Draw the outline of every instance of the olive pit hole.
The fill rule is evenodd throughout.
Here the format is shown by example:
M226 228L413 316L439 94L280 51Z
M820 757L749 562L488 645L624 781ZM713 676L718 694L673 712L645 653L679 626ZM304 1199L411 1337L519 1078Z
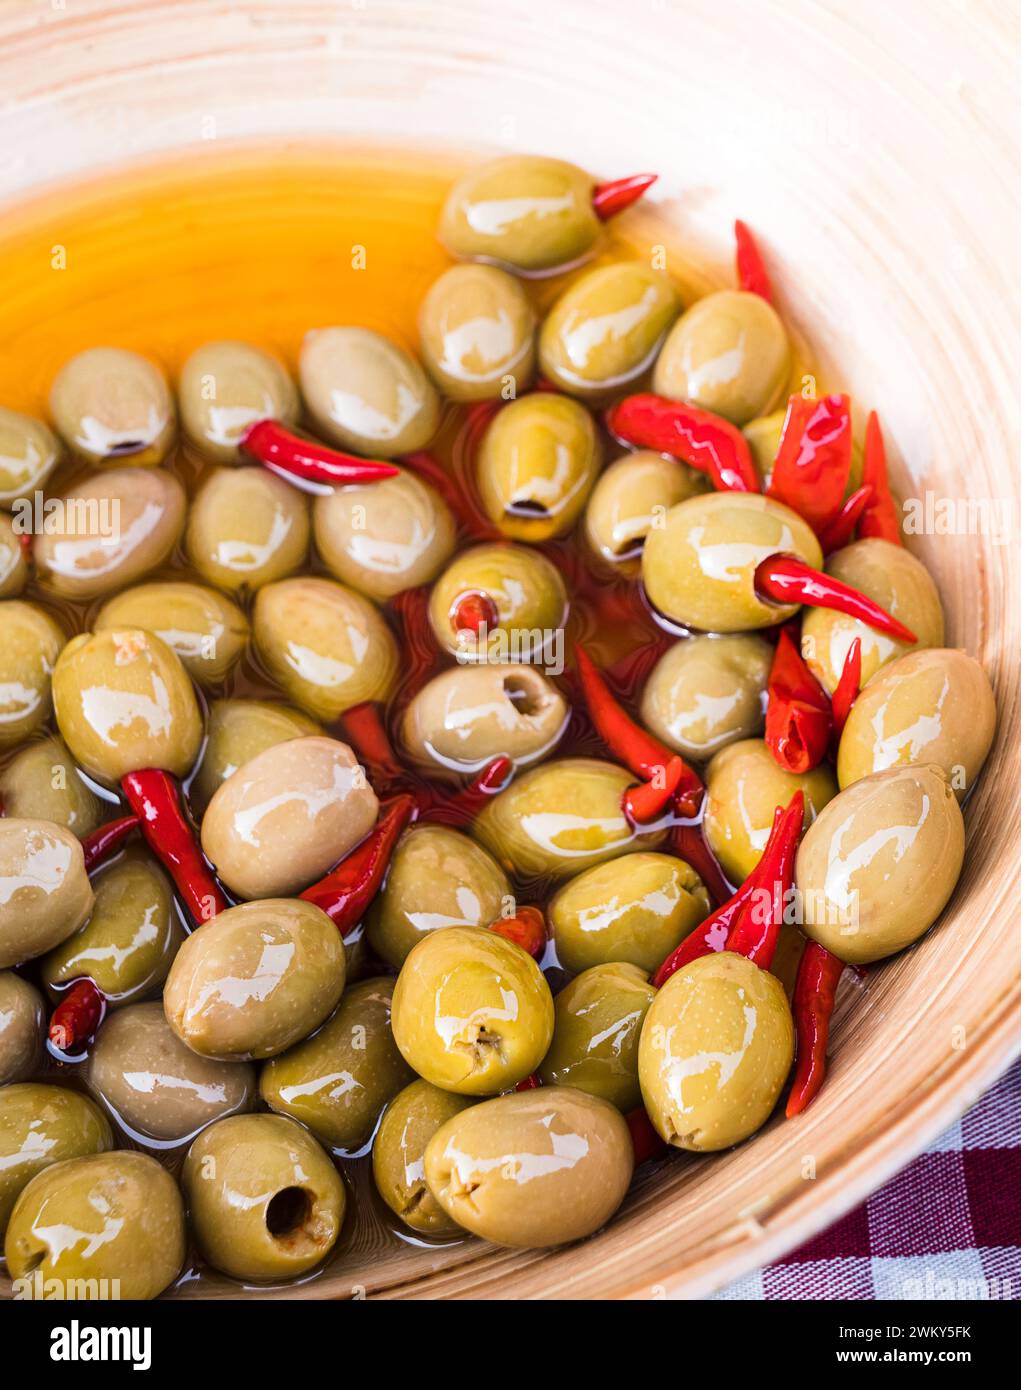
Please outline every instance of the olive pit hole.
M270 1234L277 1239L291 1235L305 1224L311 1212L311 1200L309 1194L302 1188L294 1186L281 1189L271 1198L266 1211L266 1225Z
M503 691L518 714L526 717L538 714L545 704L545 697L539 682L521 674L507 675L503 681Z
M23 1274L31 1274L40 1268L46 1256L46 1252L45 1248L34 1250L26 1259L23 1266Z
M525 498L525 499L516 500L506 508L506 513L512 516L516 515L531 518L547 518L549 514L548 508L538 500Z

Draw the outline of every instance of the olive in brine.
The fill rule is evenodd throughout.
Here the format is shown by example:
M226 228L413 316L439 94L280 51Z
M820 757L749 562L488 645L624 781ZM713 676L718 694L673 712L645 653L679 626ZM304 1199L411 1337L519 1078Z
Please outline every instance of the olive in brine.
M525 662L552 661L567 616L568 606L567 592L559 570L541 553L527 546L499 543L476 546L457 557L434 584L429 599L429 620L439 645L462 661Z
M56 428L70 448L95 464L128 459L140 465L157 464L165 457L173 441L175 429L174 405L169 387L162 371L142 355L119 348L97 347L80 352L60 369L51 387L50 406Z
M56 438L44 423L32 417L0 406L0 507L10 508L21 498L31 499L36 491L44 486L59 461L60 447Z
M638 1075L638 1047L643 1021L656 994L646 972L631 964L616 962L598 965L580 973L555 996L554 1038L537 1074L545 1085L572 1086L609 1102L625 1113L642 1103Z
M20 537L7 515L0 512L0 599L15 598L22 592L28 580L29 570Z
M417 1232L439 1238L456 1236L463 1229L445 1213L429 1190L425 1178L424 1154L429 1141L440 1127L474 1103L471 1099L440 1089L420 1079L403 1088L388 1105L379 1126L372 1148L373 1175L379 1195L406 1226Z
M193 679L200 685L216 685L224 680L244 653L249 637L248 623L240 608L223 594L202 585L181 581L167 581L136 586L107 600L95 619L94 630L144 628L160 637L178 656Z
M55 1085L20 1083L0 1088L0 1235L5 1230L12 1209L19 1195L32 1178L49 1166L71 1158L103 1152L113 1147L113 1136L109 1123L93 1102L77 1092Z
M0 974L0 1087L22 1080L32 1074L42 1057L46 1018L42 997L32 984L11 970L2 970Z
M260 348L244 342L226 340L207 343L195 350L183 364L178 388L182 423L185 433L203 454L224 465L240 461L239 443L250 427L260 420L271 419L293 426L299 415L298 393L287 371L276 357Z
M0 631L4 635L0 647L0 749L20 743L39 728L48 718L52 709L52 674L66 639L62 630L50 615L37 605L19 600L0 601Z
M318 723L300 711L278 702L243 698L214 700L209 710L205 741L200 762L190 787L191 803L200 808L206 807L219 786L241 766L267 749L292 739L321 734L323 730Z
M90 917L95 897L86 872L82 846L72 833L64 828L48 822L0 817L0 968L14 966L44 954L74 933Z
M207 477L192 504L184 540L191 563L206 581L228 592L255 591L300 569L306 561L310 536L309 505L304 493L261 467L219 468Z
M418 318L423 359L430 376L448 399L466 402L486 399L513 398L530 385L535 368L535 316L523 287L514 277L495 267L466 264L452 267L433 283L422 304Z
M7 816L23 819L48 821L64 827L81 839L97 828L109 816L104 803L95 795L79 772L68 750L59 739L48 737L31 742L17 752L0 774L0 801Z
M697 635L676 643L665 652L650 674L642 694L641 711L643 722L662 741L685 758L703 763L728 744L757 735L763 729L767 683L774 653L768 642L752 634L720 636Z
M642 549L650 531L665 524L668 511L677 503L710 490L706 478L680 461L651 451L640 450L617 459L600 475L590 496L585 513L585 533L590 546L603 560L629 574L638 573Z

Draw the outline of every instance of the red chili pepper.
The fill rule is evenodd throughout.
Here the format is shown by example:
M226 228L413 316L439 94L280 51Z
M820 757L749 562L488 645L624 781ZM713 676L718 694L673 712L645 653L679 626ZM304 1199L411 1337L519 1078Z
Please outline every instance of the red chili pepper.
M802 604L830 609L860 620L897 640L913 644L918 640L911 631L871 599L850 586L792 556L777 554L768 557L758 564L755 574L755 589L760 598L780 604Z
M433 800L426 794L426 804L421 807L423 819L454 825L464 825L473 820L489 799L505 789L513 772L513 762L508 756L500 755L490 761L470 784L452 796Z
M465 489L458 486L456 480L428 453L421 451L401 457L401 464L432 485L443 498L463 528L476 540L494 540L503 538L500 532L488 522Z
M858 533L861 538L880 538L898 545L903 544L896 506L889 487L885 446L878 416L874 410L868 417L864 445L862 482L871 488L871 497L859 521Z
M138 817L143 836L150 848L168 870L193 920L201 924L228 908L229 904L198 844L193 830L183 812L176 779L165 771L150 769L127 774L121 780L121 787L132 809Z
M597 216L604 221L618 214L636 202L657 179L659 175L645 173L625 177L599 184L594 187L592 195L592 204Z
M649 826L661 820L674 802L678 789L685 774L686 766L682 758L675 756L657 770L651 779L625 790L622 800L622 807L631 824L640 827Z
M746 223L739 219L734 224L736 247L736 270L740 289L757 294L772 304L773 296L771 282L755 237Z
M699 824L681 822L672 827L670 841L671 852L688 863L700 877L713 903L718 906L726 902L732 895L732 890L704 835L703 826Z
M768 496L788 505L806 520L815 531L820 531L839 513L851 467L852 435L849 397L836 394L817 399L794 395L789 400L777 456L773 466Z
M313 482L332 485L367 484L398 475L400 471L395 465L385 462L367 460L335 450L299 436L274 419L260 420L248 428L240 443L240 448L276 472Z
M477 590L460 595L454 602L451 613L451 623L455 632L468 631L478 636L483 629L490 633L499 626L499 611L495 602L489 594Z
M688 935L662 963L653 978L652 984L659 989L671 976L688 963L705 955L725 949L731 931L738 916L750 901L756 889L755 877L751 875L722 906L712 913Z
M403 776L403 770L397 759L383 722L378 704L370 701L361 703L346 710L340 720L345 736L361 762L368 770L373 780L382 784L394 781Z
M646 1162L662 1156L667 1150L667 1145L655 1129L644 1108L640 1106L626 1113L624 1117L630 1131L634 1154L634 1164L636 1168Z
M54 1047L65 1054L72 1054L82 1050L90 1038L95 1034L105 1015L108 1002L91 979L82 978L70 986L53 1012L49 1023L48 1036Z
M379 818L371 833L354 849L323 879L300 894L300 898L321 908L334 922L343 938L356 926L379 891L398 839L416 812L416 800L411 794L403 793L381 804Z
M524 1092L542 1087L542 1083L539 1077L533 1073L515 1085L514 1092Z
M622 442L672 455L710 476L717 491L760 492L759 482L747 441L739 429L723 418L694 406L649 393L626 397L608 412L606 422L610 431Z
M777 765L795 774L805 773L818 766L825 756L829 747L832 729L832 713L828 697L805 663L788 629L784 628L780 634L767 685L768 699L765 721L765 740Z
M139 826L139 819L137 815L132 814L109 822L101 826L82 839L81 843L85 859L86 872L90 873L108 861L121 847L125 841Z
M866 485L858 489L847 498L834 518L824 527L818 531L818 538L824 554L829 554L847 545L851 540L856 526L871 497L872 491L870 486Z
M856 637L851 644L846 655L839 680L832 697L833 736L834 744L838 743L851 708L860 691L861 685L861 639Z
M547 929L545 919L541 910L533 906L520 906L514 916L498 918L490 924L490 930L521 947L536 960L541 959L547 943Z
M834 1007L837 986L844 967L843 962L815 941L808 941L800 961L793 996L793 1007L797 1044L795 1075L785 1112L789 1120L806 1109L822 1086L826 1073L826 1053L831 1015Z

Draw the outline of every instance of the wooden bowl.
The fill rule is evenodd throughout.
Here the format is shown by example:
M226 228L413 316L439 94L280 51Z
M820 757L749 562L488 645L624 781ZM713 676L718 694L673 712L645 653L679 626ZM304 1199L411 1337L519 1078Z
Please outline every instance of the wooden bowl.
M804 1240L864 1197L974 1100L1021 1045L1021 821L1016 810L1021 718L1018 502L1016 367L1021 340L1014 304L1021 271L1017 234L1021 148L1014 110L1019 27L1005 9L876 0L686 0L682 6L634 0L625 8L564 0L538 7L523 0L375 0L364 6L250 0L238 7L207 0L77 0L67 9L7 5L0 15L0 83L5 95L5 151L0 163L0 195L8 204L35 186L209 138L308 135L550 152L607 175L658 168L660 206L712 276L725 273L735 214L762 231L787 320L811 335L827 376L882 413L900 494L942 506L948 498L1006 509L1006 536L984 529L920 534L912 544L937 578L948 614L948 642L968 648L991 670L1001 713L998 739L986 774L966 809L969 843L965 872L948 912L922 943L844 994L833 1034L831 1080L799 1122L777 1121L750 1143L710 1160L681 1156L642 1173L618 1218L596 1238L550 1254L509 1252L471 1243L445 1251L348 1249L323 1279L269 1296L514 1297L698 1296Z

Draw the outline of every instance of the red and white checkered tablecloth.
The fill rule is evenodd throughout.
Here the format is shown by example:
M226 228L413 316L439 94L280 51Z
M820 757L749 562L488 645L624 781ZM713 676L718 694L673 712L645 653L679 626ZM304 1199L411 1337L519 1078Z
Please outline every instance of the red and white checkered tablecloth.
M863 1204L780 1261L744 1277L714 1296L724 1300L788 1300L1021 1299L1021 1065L1019 1061L979 1102L929 1148Z

